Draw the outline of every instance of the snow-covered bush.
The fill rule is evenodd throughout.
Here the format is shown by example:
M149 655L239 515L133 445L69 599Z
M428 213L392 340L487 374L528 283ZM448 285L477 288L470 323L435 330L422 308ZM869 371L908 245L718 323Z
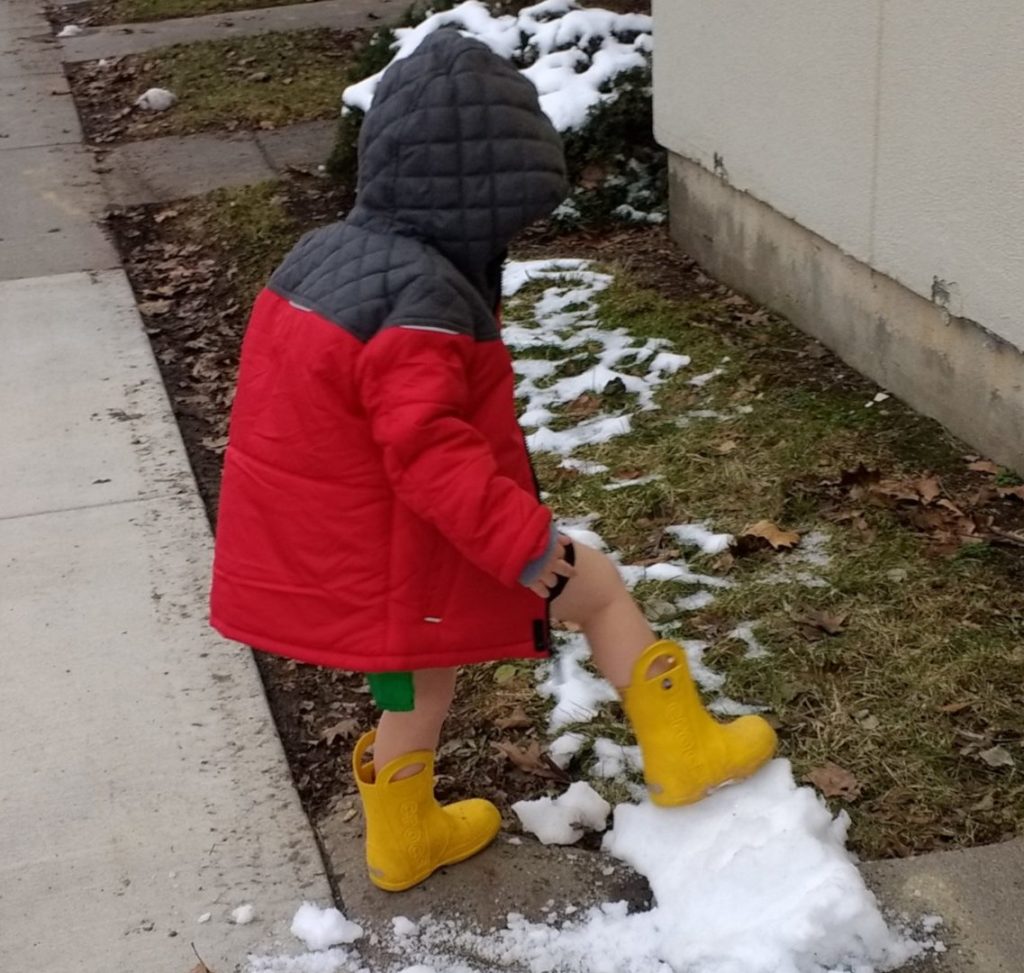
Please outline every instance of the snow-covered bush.
M395 60L408 56L434 30L453 26L511 60L538 88L541 106L564 137L573 193L554 216L557 223L568 226L618 219L660 223L665 213L665 156L653 139L651 101L651 17L639 14L622 14L595 8L582 8L573 0L547 0L527 6L466 0L456 4L446 2L412 8L401 26L377 31L363 50L352 72L353 83L345 89L339 136L328 168L337 179L354 182L359 127L385 68Z

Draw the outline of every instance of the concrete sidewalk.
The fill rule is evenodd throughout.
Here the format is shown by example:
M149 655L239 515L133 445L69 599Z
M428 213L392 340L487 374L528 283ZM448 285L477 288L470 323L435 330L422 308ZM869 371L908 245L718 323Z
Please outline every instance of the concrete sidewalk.
M125 275L97 220L106 202L81 135L55 45L26 40L33 47L20 75L5 58L0 90L0 488L0 969L58 973L187 973L196 963L191 944L216 973L241 969L247 953L294 947L287 924L303 898L329 903L330 891L315 839L298 800L250 653L217 640L204 621L211 539L187 458ZM19 0L0 0L0 50L48 31L41 13ZM248 926L230 923L231 909L252 902L257 918Z

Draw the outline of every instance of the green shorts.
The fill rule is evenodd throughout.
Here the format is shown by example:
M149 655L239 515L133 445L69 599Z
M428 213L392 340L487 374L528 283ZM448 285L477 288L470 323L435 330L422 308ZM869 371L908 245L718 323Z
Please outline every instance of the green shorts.
M413 672L387 672L385 673L367 673L366 677L371 693L378 708L384 711L407 712L414 710L415 702Z

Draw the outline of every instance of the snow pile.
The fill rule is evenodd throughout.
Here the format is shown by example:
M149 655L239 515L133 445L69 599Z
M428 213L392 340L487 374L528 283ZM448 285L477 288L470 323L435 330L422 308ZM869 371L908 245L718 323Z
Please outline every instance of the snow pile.
M796 787L787 760L775 761L746 783L722 789L696 805L667 811L648 804L618 806L613 829L605 838L605 849L648 877L656 902L649 912L627 914L626 903L606 903L571 919L534 923L510 914L507 928L487 933L469 930L452 921L427 919L420 922L416 959L440 973L512 967L538 973L557 971L585 973L871 973L895 969L929 949L942 949L933 939L920 944L888 926L844 845L849 821L844 813L834 819L812 789Z
M531 307L531 320L521 320L512 308L503 330L504 342L516 356L517 396L527 401L519 424L534 431L527 436L528 445L533 451L552 452L568 457L579 447L607 442L632 430L632 410L655 410L654 392L677 372L691 364L688 356L670 352L671 342L659 338L637 339L624 328L609 329L601 326L597 298L613 282L613 276L591 270L588 262L576 260L550 260L510 263L506 270L502 289L506 298L514 297L530 282L540 281L549 284ZM588 395L596 397L612 392L625 400L621 406L609 408L605 402L595 402L600 411L566 428L554 429L559 410Z
M177 102L177 97L167 89L157 88L150 88L135 101L135 106L145 111L162 112L171 108Z
M310 950L323 950L342 944L350 944L363 937L363 928L352 922L334 907L323 909L306 901L297 911L293 919L290 930L295 937L303 941Z
M83 33L83 29L81 26L74 24L68 24L61 29L55 36L59 39L67 39L77 37Z
M511 806L525 831L535 835L543 844L571 845L582 837L585 830L604 831L612 807L586 782L575 782L558 798L543 797L537 800L517 802Z
M590 111L603 102L613 101L617 96L610 90L612 81L621 74L648 67L652 45L650 16L635 14L621 14L599 9L582 9L572 0L546 0L523 9L517 14L494 16L480 0L467 0L451 10L433 14L415 27L396 29L393 63L412 54L425 38L442 27L455 27L464 35L475 37L501 56L511 60L538 89L541 107L560 132L582 128ZM345 108L367 112L385 70L347 88L342 95Z
M255 907L251 904L243 904L234 909L231 913L231 920L234 924L241 925L246 925L251 923L255 918Z

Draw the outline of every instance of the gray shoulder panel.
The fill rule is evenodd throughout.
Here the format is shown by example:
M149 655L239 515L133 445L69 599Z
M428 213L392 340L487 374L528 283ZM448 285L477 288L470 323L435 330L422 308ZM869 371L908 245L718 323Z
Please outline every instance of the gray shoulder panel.
M472 336L477 340L493 340L499 336L494 310L487 307L479 292L439 252L413 238L391 232L382 234L368 227L341 222L305 234L269 281L270 290L320 314L364 343L389 324L429 326Z

